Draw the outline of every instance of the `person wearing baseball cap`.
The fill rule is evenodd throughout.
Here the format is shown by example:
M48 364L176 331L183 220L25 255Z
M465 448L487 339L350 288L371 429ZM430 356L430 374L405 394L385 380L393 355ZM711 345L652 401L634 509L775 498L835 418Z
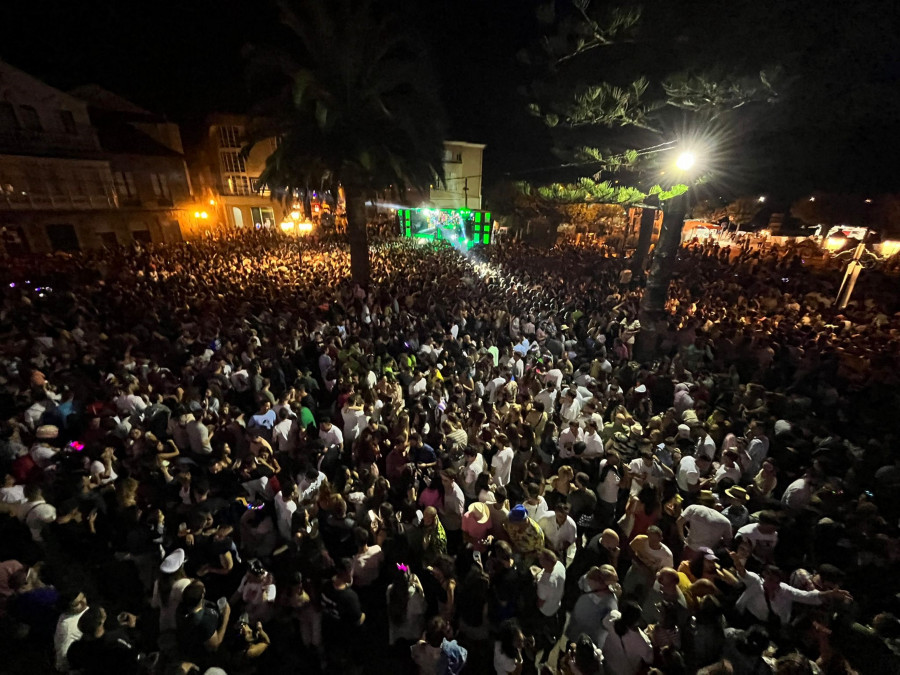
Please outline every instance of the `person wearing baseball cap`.
M510 510L505 528L506 532L509 537L514 554L520 557L524 565L531 565L537 560L537 556L544 548L544 534L538 524L530 518L524 506L520 504L515 506Z

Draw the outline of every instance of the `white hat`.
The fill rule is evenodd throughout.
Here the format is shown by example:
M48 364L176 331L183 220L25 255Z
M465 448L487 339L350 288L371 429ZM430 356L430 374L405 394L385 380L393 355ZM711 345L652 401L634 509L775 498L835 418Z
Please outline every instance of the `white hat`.
M646 393L647 389L645 384L641 384L634 389L635 393L641 394Z
M679 424L677 428L677 436L684 438L690 438L690 427L686 424Z
M160 571L167 574L174 573L183 566L186 558L184 550L180 548L178 548L164 558L160 566Z

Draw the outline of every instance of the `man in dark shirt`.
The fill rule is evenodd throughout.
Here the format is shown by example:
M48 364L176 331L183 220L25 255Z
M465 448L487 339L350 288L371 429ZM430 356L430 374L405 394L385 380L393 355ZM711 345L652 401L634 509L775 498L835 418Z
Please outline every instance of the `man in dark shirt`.
M435 451L431 446L423 442L422 437L415 432L410 435L410 457L418 468L427 468L435 465L437 458Z
M139 653L121 631L109 632L105 631L106 613L102 607L89 607L79 619L78 628L82 633L82 637L71 645L67 653L67 659L71 668L85 675L112 673L122 674L137 673Z
M353 580L352 569L352 560L348 558L339 558L335 564L335 576L323 585L321 596L322 610L322 636L330 666L344 670L352 668L358 661L358 650L361 633L361 627L365 619L357 593L351 588Z
M230 606L226 601L219 607L205 600L205 585L199 581L194 581L184 589L177 617L177 640L182 656L194 663L203 664L210 660L210 655L216 652L222 644L230 616Z

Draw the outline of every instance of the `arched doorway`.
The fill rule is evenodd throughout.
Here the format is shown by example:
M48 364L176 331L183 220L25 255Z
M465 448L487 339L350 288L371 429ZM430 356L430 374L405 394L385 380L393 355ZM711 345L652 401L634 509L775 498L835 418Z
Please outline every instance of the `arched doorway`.
M232 208L234 223L235 227L239 228L243 228L244 226L242 210L238 207L234 207Z

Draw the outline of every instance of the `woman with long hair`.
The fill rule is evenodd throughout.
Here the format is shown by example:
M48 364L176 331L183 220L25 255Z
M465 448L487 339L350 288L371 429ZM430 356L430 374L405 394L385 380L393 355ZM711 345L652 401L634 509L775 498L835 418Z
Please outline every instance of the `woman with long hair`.
M619 489L622 478L622 471L621 460L617 452L609 449L604 459L600 463L600 470L597 488L597 526L601 528L611 527L615 520Z
M549 478L548 483L550 488L549 492L545 491L545 497L549 509L554 509L557 504L568 500L569 494L573 491L574 471L572 467L566 464L559 467L556 475Z
M426 607L424 591L418 577L409 571L409 567L400 562L397 566L397 574L394 582L389 585L386 592L389 634L389 646L400 640L405 641L406 646L416 641L423 633L425 626L425 613Z
M438 557L433 564L426 568L437 583L436 591L438 614L449 622L453 620L456 610L456 592L457 582L455 578L454 559L444 554Z
M599 675L603 674L602 654L588 635L583 634L575 641L569 643L566 653L560 655L558 663L560 675Z
M657 524L661 516L661 507L659 491L655 485L648 483L641 488L637 495L630 498L626 510L632 517L632 526L627 538L632 539L637 536L646 534L649 527Z
M491 474L487 472L482 472L476 480L474 490L478 501L488 503L495 501L494 489L495 485Z
M418 498L418 503L423 509L430 506L435 508L439 511L442 511L444 506L444 487L440 472L435 472L432 476L427 487L422 492Z
M525 647L526 639L519 625L514 618L505 621L500 625L498 639L495 645L493 662L496 675L521 675L524 664L523 651Z

